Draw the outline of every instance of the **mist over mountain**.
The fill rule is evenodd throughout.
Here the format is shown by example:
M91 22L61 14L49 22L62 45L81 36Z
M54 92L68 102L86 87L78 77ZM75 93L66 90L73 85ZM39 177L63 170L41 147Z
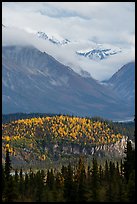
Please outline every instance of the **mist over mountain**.
M62 3L54 4L50 3L34 2L16 4L15 2L2 4L3 9L2 16L2 91L3 113L30 112L53 113L73 114L81 116L93 116L95 115L116 120L129 120L133 118L135 106L134 95L134 72L131 67L121 75L118 69L134 60L135 47L134 32L134 4L128 3L88 3ZM113 9L113 12L109 12ZM112 77L110 81L108 81Z
M2 99L3 104L2 109L3 113L26 112L32 112L59 113L72 114L82 116L92 116L96 115L111 119L120 119L132 117L133 113L129 105L123 102L118 95L111 92L107 87L103 86L96 81L92 78L84 78L73 71L71 68L60 63L51 56L46 53L44 53L33 47L11 46L7 46L2 49Z

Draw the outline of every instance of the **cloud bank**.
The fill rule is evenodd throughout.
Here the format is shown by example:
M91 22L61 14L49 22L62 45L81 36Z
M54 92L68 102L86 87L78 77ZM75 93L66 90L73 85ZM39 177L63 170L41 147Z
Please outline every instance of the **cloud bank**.
M6 27L6 29L4 28L2 41L3 45L14 44L31 45L31 44L42 50L50 54L58 60L65 64L73 66L75 70L79 71L81 69L88 71L92 76L98 80L102 80L108 78L123 65L128 62L134 60L135 50L135 6L134 2L4 2L2 5L2 22ZM90 46L89 41L105 44L106 43L120 47L123 51L123 52L108 59L97 62L82 58L76 55L74 51L86 48ZM48 42L36 38L36 31L42 31L54 35L58 34L64 38L68 38L70 41L75 42L79 41L79 44L75 43L60 48Z

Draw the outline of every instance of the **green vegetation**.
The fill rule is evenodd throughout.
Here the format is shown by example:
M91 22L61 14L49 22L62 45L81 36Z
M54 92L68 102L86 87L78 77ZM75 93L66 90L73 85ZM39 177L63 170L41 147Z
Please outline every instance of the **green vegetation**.
M23 174L23 168L18 171L16 170L14 175L11 175L11 163L8 149L7 147L6 154L5 165L2 169L2 201L5 202L72 202L113 202L134 202L135 200L135 150L133 149L130 141L127 141L127 145L126 145L124 162L119 163L115 163L111 161L106 161L104 165L99 165L95 157L94 159L93 157L92 164L87 167L83 158L84 157L79 157L79 162L72 166L70 162L67 166L62 166L61 170L55 169L46 169L33 172L31 168L28 173Z
M16 120L9 123L4 123L2 126L2 140L3 160L5 159L4 155L7 148L11 154L11 158L13 165L17 164L21 166L26 164L26 166L31 165L28 167L41 165L44 166L45 162L50 165L53 161L56 162L60 160L68 162L71 156L74 162L74 158L79 157L82 153L88 157L98 156L99 154L100 159L105 158L119 157L120 160L122 155L118 155L117 151L113 152L113 145L117 144L118 148L120 148L120 142L128 136L118 132L118 130L114 130L114 123L110 122L97 118L83 118L72 116L57 115L59 116L34 117L32 118L22 119ZM109 147L111 148L108 153L106 150ZM127 142L124 140L124 146ZM97 149L100 148L100 150Z

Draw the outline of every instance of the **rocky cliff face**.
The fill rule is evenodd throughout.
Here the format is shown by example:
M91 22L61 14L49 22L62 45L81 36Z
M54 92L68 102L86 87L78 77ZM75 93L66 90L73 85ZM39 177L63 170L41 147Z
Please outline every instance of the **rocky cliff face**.
M46 145L44 147L44 153L43 155L39 154L39 156L32 150L25 147L25 148L20 149L20 151L16 154L12 153L11 156L12 163L14 167L17 166L19 167L24 166L24 167L37 166L45 165L51 162L52 163L59 161L57 162L64 162L69 156L70 160L72 158L77 158L82 155L87 157L91 159L95 156L100 159L114 159L118 160L124 158L125 154L124 151L126 146L127 138L126 136L123 136L123 138L115 143L111 144L94 145L89 147L88 145L83 147L81 145L75 144L67 144L69 145L64 144L61 148L57 143L52 146ZM3 163L5 158L3 154ZM134 143L132 141L132 143L134 147Z
M91 147L86 146L84 147L79 146L81 145L70 144L62 146L61 150L58 144L55 144L53 147L53 154L57 154L72 155L83 155L92 156L97 155L99 157L103 157L109 154L110 157L114 157L112 156L118 157L122 157L124 156L124 152L126 145L128 137L127 136L123 136L123 138L115 143L110 144L94 145ZM48 147L49 146L45 146L45 149L48 151L50 151Z

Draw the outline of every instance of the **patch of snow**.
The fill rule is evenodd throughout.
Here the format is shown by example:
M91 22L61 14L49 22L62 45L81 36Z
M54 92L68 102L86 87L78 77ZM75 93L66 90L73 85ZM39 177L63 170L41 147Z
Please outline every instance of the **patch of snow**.
M87 49L80 50L75 52L77 53L76 54L86 57L87 57L93 60L101 60L107 58L107 57L118 53L122 51L121 49L111 45L105 44L92 44L90 48L89 46Z
M47 33L40 31L36 33L38 37L44 39L44 40L48 40L53 43L57 45L64 45L69 43L70 41L67 39L62 38L61 36L56 33L53 34L55 35Z

